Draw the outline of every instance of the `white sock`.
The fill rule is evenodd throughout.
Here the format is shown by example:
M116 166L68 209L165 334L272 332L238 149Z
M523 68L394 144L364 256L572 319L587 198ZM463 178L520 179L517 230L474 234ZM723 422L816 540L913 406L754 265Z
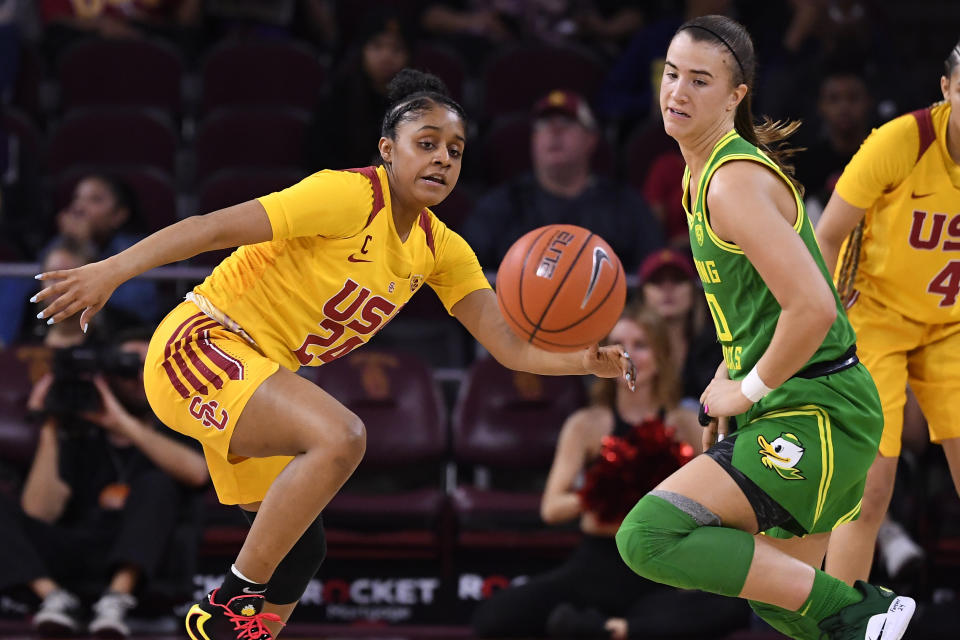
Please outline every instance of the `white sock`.
M260 584L255 581L248 578L240 572L233 563L231 566L231 572L237 577L249 583L254 584Z

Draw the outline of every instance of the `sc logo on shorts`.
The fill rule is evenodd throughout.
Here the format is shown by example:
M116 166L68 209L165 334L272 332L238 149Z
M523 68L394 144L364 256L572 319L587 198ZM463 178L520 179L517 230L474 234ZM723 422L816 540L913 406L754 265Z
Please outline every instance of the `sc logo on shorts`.
M214 427L219 430L224 430L227 425L229 420L229 416L226 410L219 407L218 401L212 400L208 402L204 402L200 396L193 396L189 409L191 415L199 421L206 427ZM218 408L220 413L219 420L216 416Z

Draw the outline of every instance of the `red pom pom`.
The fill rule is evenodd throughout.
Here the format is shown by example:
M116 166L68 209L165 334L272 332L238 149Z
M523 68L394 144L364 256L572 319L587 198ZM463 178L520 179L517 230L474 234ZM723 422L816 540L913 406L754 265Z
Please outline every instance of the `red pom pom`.
M601 523L619 523L639 500L665 478L693 457L693 450L691 445L674 441L674 430L665 426L660 420L649 420L634 426L623 438L610 435L603 437L599 458L586 470L584 486L578 491L584 510L594 514Z

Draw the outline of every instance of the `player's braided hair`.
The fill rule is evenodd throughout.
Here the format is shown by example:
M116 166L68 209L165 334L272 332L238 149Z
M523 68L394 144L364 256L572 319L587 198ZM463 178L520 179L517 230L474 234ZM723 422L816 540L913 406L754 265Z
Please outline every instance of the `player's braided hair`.
M387 110L382 123L381 136L395 139L397 127L400 123L418 118L421 114L436 105L442 105L457 114L466 123L466 115L461 106L449 96L449 92L443 81L434 75L410 68L404 68L388 83L388 100L390 105Z
M720 15L707 15L690 20L680 26L676 33L684 31L695 41L713 43L732 55L735 64L731 66L734 86L745 83L749 89L737 108L734 125L737 132L741 137L759 148L770 157L791 181L803 197L804 186L795 179L793 166L788 162L791 156L802 149L787 147L782 143L802 125L800 120L774 121L765 115L759 125L755 124L752 109L752 96L754 91L757 62L753 42L745 27L733 19Z
M845 305L849 303L854 293L854 286L860 259L864 228L864 220L861 220L848 237L845 249L842 258L840 271L837 277L837 289L841 302Z
M960 42L958 42L944 61L945 69L945 74L949 79L954 70L960 63Z

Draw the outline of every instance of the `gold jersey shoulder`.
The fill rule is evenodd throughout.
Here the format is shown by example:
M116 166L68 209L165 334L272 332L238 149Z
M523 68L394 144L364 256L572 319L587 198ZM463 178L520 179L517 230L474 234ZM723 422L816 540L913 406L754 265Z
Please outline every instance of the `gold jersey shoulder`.
M942 103L899 117L874 131L847 166L836 187L838 194L849 203L866 209L863 239L854 287L862 294L877 299L905 316L921 322L942 323L960 320L957 297L960 292L960 168L953 162L946 148L946 133L950 112L949 103Z

